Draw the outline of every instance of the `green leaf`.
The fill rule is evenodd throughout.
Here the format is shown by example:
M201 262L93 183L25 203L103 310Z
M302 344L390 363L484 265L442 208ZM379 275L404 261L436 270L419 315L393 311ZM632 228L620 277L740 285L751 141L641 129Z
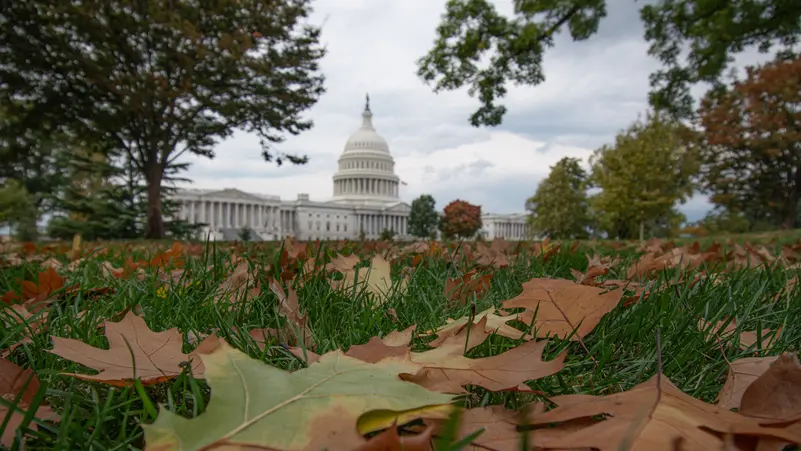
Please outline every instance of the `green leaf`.
M147 449L166 450L170 449L193 450L224 445L259 445L283 450L306 449L311 443L316 448L339 449L348 439L391 426L394 421L401 424L420 417L443 418L450 414L452 397L430 391L413 383L402 381L398 375L409 371L404 362L371 364L346 356L340 351L330 352L308 367L291 374L250 357L222 342L211 354L201 355L205 368L205 375L212 392L206 412L194 419L187 419L163 409L153 424L143 425ZM354 428L351 435L342 432L349 423Z

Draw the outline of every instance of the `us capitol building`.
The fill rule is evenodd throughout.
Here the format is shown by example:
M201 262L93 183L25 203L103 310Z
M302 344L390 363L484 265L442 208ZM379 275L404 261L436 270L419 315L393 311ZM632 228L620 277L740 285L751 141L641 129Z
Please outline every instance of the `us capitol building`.
M236 240L243 228L250 228L253 240L281 240L288 236L301 240L333 240L356 239L363 233L366 239L378 239L384 230L391 230L397 239L411 239L408 228L410 205L399 199L400 178L394 172L395 163L385 139L374 129L368 96L362 116L362 126L348 138L338 162L338 169L333 176L333 197L326 201L311 201L308 194L299 193L296 200L282 200L277 196L250 193L231 188L219 190L181 189L171 196L182 205L178 216L192 223L203 224L202 236L214 240ZM500 237L513 240L525 239L529 232L525 214L498 215L486 214L482 216L484 236L489 239Z

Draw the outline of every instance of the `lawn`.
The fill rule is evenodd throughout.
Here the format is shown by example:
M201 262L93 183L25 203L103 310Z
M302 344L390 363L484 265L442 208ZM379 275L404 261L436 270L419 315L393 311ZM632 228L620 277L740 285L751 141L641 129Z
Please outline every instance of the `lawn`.
M35 449L216 449L248 445L255 449L402 449L467 449L514 450L524 438L530 449L598 448L603 449L775 449L801 441L801 367L793 357L801 340L801 299L795 287L801 248L795 237L762 236L675 242L451 243L147 243L6 245L2 259L0 318L0 430L4 447Z

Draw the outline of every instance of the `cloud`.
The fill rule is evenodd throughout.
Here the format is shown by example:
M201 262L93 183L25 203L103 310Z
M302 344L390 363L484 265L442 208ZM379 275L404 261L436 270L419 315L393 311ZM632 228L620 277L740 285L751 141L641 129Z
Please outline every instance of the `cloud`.
M336 161L349 135L360 126L365 92L370 92L374 123L379 133L387 139L396 162L396 173L409 185L401 187L401 197L408 202L422 193L432 193L440 207L457 198L482 205L484 211L499 213L519 212L554 163L566 155L586 161L592 150L606 143L647 109L648 75L659 67L657 61L648 56L638 9L628 0L611 0L597 35L585 41L575 42L564 32L544 57L545 82L535 87L512 87L503 102L509 110L502 126L494 128L473 128L467 120L479 103L463 90L435 94L416 75L416 60L424 55L433 43L435 29L445 8L445 0L315 0L312 22L323 26L322 40L329 52L321 64L327 92L307 114L314 120L314 128L279 145L277 151L308 155L311 162L300 167L263 162L257 137L240 132L218 145L214 160L188 156L182 160L193 163L187 174L196 188L235 188L294 199L298 193L308 193L313 199L324 200L332 195L331 177L336 169ZM702 196L680 207L690 217L702 216L709 206ZM494 0L502 12L511 13L512 0ZM741 62L752 63L760 59L748 54Z

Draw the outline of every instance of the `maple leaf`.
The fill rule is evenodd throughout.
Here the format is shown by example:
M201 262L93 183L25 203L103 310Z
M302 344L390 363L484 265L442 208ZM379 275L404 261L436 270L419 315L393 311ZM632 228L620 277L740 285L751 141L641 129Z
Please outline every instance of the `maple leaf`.
M519 320L529 324L534 321L537 337L558 336L565 338L577 329L571 340L580 340L594 329L604 316L615 308L622 298L623 291L619 289L610 291L590 286L580 285L565 279L550 279L534 278L524 283L522 293L514 298L503 302L501 307L506 309L523 307L527 310L519 314Z
M147 448L153 450L180 449L188 450L224 447L256 447L287 450L314 449L349 449L363 441L359 436L418 418L445 418L450 412L453 398L398 379L399 368L392 363L372 364L348 357L337 351L326 354L307 368L290 373L251 358L222 341L212 353L201 354L211 392L211 398L204 413L190 420L166 410L161 411L153 424L143 426Z
M13 404L16 399L16 406L24 411L28 409L40 387L40 383L32 369L23 369L15 364L3 358L0 358L0 397ZM14 409L0 437L0 445L11 447L14 440L16 431L22 423L25 414ZM55 421L59 418L47 405L40 404L35 414L37 418ZM4 404L0 404L0 424L6 421L10 408ZM32 422L27 425L30 430L37 430L36 424Z
M770 357L751 357L738 359L730 363L726 380L723 387L717 397L717 405L722 408L726 409L739 408L743 394L749 385L768 370L773 362L779 357L772 356Z
M138 378L145 385L158 383L179 376L189 361L194 376L198 378L204 377L202 363L196 356L201 352L197 350L189 354L182 353L182 336L176 327L160 332L154 332L148 327L143 318L129 311L120 322L104 322L105 334L109 342L109 350L97 348L75 339L56 337L52 337L54 348L48 351L61 357L99 371L98 375L89 375L74 373L61 373L81 379L101 382L115 386L127 386L131 380ZM213 343L217 336L209 336L204 342ZM205 345L201 343L199 349Z
M587 419L599 415L607 415L606 419L592 422L587 426L566 434L557 427L537 429L531 438L532 443L546 449L560 449L591 448L603 451L616 451L620 449L642 449L671 451L676 449L723 450L724 441L720 435L769 437L796 443L801 442L801 436L787 430L761 426L758 421L698 400L682 392L665 375L657 375L627 391L604 396L576 395L564 395L550 398L558 407L542 414L531 417L530 425L542 425L567 422L578 419Z

